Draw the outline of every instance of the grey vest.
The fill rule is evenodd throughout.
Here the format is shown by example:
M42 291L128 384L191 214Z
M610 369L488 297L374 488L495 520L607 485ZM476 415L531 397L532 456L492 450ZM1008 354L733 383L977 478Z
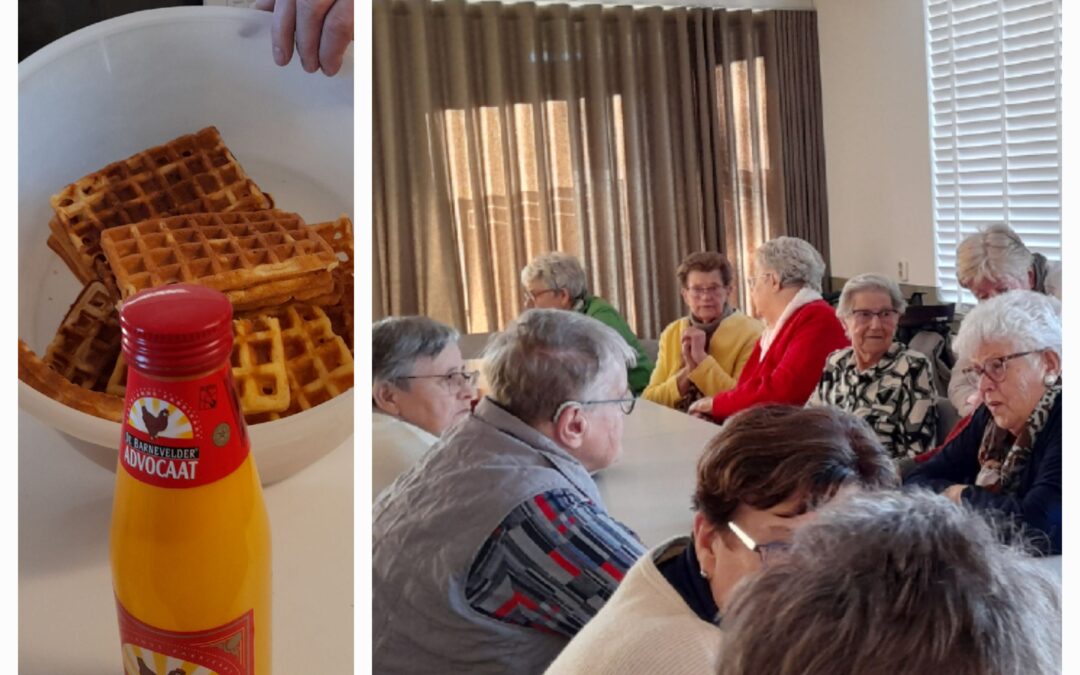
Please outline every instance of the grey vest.
M499 621L471 609L464 594L469 569L483 544L511 510L537 494L556 489L570 489L603 508L598 489L583 465L549 439L486 398L482 400L473 415L459 423L415 465L387 488L373 507L373 665L374 673L541 673L566 644L567 638Z

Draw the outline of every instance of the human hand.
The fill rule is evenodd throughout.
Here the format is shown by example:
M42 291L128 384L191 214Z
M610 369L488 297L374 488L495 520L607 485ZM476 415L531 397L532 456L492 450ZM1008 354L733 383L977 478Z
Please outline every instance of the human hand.
M683 336L681 343L681 356L684 370L690 371L696 368L697 364L693 362L693 357L691 351L691 346L689 341Z
M688 413L697 417L709 420L713 420L712 413L712 397L705 397L694 402L688 409Z
M954 484L945 489L941 494L955 503L960 504L962 503L962 492L969 486L960 484Z
M294 45L299 55L303 69L310 74L321 68L326 76L336 75L342 65L344 53L353 39L354 9L352 0L256 0L254 8L266 11L273 11L272 38L272 48L275 62L280 66L288 64L292 57Z
M705 348L706 336L705 332L697 328L691 326L686 328L682 336L684 348L689 344L689 351L695 367L705 360L706 356Z

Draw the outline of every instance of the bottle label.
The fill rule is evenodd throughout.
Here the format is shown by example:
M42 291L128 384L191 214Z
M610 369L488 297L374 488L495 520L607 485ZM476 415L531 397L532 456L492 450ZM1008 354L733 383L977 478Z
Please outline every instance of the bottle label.
M124 668L125 675L250 675L254 674L254 615L252 609L228 624L207 630L190 632L177 632L160 629L141 622L133 616L117 601Z
M129 367L120 455L120 463L134 478L157 487L186 488L208 484L228 475L244 461L249 451L249 442L234 389L230 365L226 363L218 370L204 377L177 381L162 381L149 378Z

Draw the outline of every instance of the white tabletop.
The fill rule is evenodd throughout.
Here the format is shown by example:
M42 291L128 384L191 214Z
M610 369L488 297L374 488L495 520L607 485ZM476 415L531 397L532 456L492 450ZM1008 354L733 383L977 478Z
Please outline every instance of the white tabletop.
M696 480L696 464L706 444L721 428L717 425L640 398L624 427L623 456L615 465L597 473L595 477L608 512L635 532L646 546L652 547L673 536L689 534L692 526L692 496Z
M21 411L19 415L19 672L31 675L94 675L121 671L120 646L108 559L108 535L114 476L71 449L62 436ZM353 438L303 471L264 490L271 523L273 548L273 669L279 673L345 673L353 670Z
M650 548L673 536L689 534L692 524L692 496L696 480L696 464L707 442L719 432L720 426L640 398L628 419L624 431L622 459L615 465L594 475L608 511L612 516L635 531L646 546ZM1039 564L1061 576L1061 555L1038 559Z

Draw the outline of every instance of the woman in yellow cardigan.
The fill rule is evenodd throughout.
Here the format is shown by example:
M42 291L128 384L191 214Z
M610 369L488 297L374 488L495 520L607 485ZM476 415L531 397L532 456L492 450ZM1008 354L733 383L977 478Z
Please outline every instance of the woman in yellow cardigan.
M683 299L690 311L689 316L678 319L664 328L659 341L658 359L649 384L641 395L646 399L684 411L699 398L710 397L733 388L763 329L761 323L730 305L729 299L734 283L733 267L722 254L711 252L697 252L682 261L677 271Z

